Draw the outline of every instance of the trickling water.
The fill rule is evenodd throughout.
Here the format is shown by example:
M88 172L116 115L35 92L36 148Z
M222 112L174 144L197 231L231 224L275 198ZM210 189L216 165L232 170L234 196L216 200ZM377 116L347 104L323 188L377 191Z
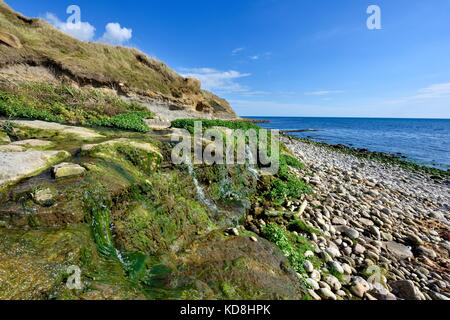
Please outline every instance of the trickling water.
M209 207L212 211L218 211L218 210L217 206L208 199L205 194L203 188L200 184L195 174L193 165L189 158L187 157L185 162L187 166L188 170L189 173L193 180L195 186L198 199L205 205Z
M247 165L248 170L252 176L256 179L259 179L259 173L255 166L256 162L253 156L253 153L248 145L245 146L246 157L248 161L248 167Z

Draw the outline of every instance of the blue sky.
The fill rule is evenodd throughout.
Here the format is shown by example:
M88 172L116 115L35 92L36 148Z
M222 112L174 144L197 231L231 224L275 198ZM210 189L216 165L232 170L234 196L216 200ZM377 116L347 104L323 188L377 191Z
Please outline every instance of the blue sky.
M45 17L61 29L65 29L66 8L73 3L81 8L82 34L76 35L94 41L101 41L132 46L160 59L182 74L195 76L203 80L203 86L228 99L240 115L289 116L412 117L450 118L450 0L371 0L302 0L176 0L123 1L47 0L32 1L5 0L10 6L28 16ZM381 8L382 30L370 30L366 27L367 7L373 3Z

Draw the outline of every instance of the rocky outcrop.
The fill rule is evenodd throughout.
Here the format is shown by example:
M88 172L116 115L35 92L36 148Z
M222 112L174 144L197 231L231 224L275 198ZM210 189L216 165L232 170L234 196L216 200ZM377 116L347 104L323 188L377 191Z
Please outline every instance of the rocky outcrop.
M104 136L93 130L88 128L71 126L64 125L57 123L48 122L37 120L27 121L29 120L15 120L10 122L15 128L19 130L23 128L26 130L33 130L47 132L56 136L58 135L62 137L71 137L75 139L82 140L93 140L97 139L104 138ZM15 143L17 145L30 144L37 144L36 139L31 139L32 141L19 142ZM4 123L4 121L0 121L0 124Z
M0 188L2 189L21 180L38 174L52 167L53 165L62 161L71 155L65 151L23 151L21 152L0 152Z
M0 31L0 45L2 44L17 49L21 49L22 47L22 45L19 39L14 35L6 32Z
M37 139L29 139L25 140L16 141L10 144L10 145L15 146L22 146L28 149L45 149L53 146L53 143L49 141Z

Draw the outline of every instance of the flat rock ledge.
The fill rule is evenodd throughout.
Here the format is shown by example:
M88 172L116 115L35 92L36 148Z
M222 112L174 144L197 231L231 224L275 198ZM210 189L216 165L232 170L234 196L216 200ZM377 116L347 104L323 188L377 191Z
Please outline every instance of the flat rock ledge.
M2 189L18 182L24 179L37 175L50 168L54 165L70 157L70 153L66 151L26 151L22 152L0 152L0 189Z
M87 151L91 151L99 147L105 147L119 145L126 145L148 152L154 153L160 155L162 158L162 156L159 151L155 146L150 143L145 142L141 142L125 138L120 138L118 139L110 140L108 141L96 144L87 144L82 146L81 150L85 152Z
M29 120L17 120L12 122L15 126L22 127L29 129L41 130L48 131L55 131L65 135L73 136L78 139L85 140L93 140L103 138L105 137L94 130L88 128L63 125L58 123L41 121L39 120L27 121ZM1 121L0 124L3 122L5 121Z
M49 141L36 139L29 139L25 140L16 141L10 144L10 145L17 146L23 146L27 148L47 148L53 146L53 143Z

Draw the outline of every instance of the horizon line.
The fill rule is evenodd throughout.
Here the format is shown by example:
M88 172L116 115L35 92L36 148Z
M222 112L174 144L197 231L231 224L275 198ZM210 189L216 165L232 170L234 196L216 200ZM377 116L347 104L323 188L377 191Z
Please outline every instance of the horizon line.
M425 117L421 118L415 117L381 117L359 116L254 116L246 115L248 116L240 115L239 116L239 117L244 118L329 118L340 119L338 118L345 119L394 119L403 120L401 119L408 120L450 120L450 118Z

